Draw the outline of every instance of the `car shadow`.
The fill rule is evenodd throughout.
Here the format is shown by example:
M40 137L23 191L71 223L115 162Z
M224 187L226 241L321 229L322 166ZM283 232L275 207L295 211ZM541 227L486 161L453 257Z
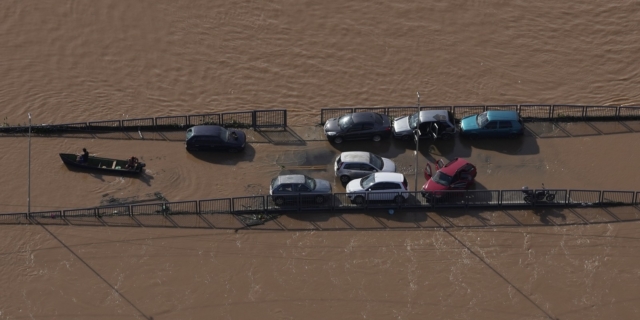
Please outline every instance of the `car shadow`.
M430 162L433 163L440 159L446 159L446 162L453 160L455 158L467 158L471 156L471 147L463 145L457 139L443 140L432 140L424 139L420 141L419 148L419 153ZM405 143L409 144L410 148L414 150L416 149L415 143L411 141Z
M247 144L243 152L232 153L230 152L217 152L195 151L187 151L189 154L198 159L204 161L214 164L229 165L235 165L241 162L251 162L255 158L256 150L250 145L252 144Z
M469 150L473 148L493 151L510 155L535 155L541 153L535 136L531 134L526 134L522 136L514 138L493 138L471 139L459 137L459 140L462 147Z
M77 173L82 173L87 174L92 177L99 180L104 182L104 176L121 177L140 178L138 177L145 174L143 169L142 173L138 174L132 174L128 173L126 174L114 172L101 172L99 173L94 170L90 169L81 168L73 166L67 164L63 164L69 171Z
M351 140L345 141L339 144L328 142L332 147L341 152L352 151L367 151L386 158L394 158L406 152L406 146L392 138L387 138L377 142L366 140Z

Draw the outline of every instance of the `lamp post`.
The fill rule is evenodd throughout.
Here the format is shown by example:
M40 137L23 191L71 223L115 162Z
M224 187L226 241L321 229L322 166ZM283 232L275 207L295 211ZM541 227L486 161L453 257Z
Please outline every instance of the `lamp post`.
M27 219L30 219L30 175L31 145L31 115L32 114L28 113L29 122L28 141L28 191L27 204L28 202L27 211Z
M421 133L419 129L417 127L414 131L414 139L416 144L415 157L415 173L414 190L417 191L418 169L418 157L419 145L419 141Z
M419 129L420 128L416 128L413 133L414 133L414 137L416 145L415 156L415 171L414 190L417 192L418 166L418 158L419 144L419 140L421 133ZM418 112L420 112L420 94L421 93L417 92L417 97L418 101L417 105L418 109Z

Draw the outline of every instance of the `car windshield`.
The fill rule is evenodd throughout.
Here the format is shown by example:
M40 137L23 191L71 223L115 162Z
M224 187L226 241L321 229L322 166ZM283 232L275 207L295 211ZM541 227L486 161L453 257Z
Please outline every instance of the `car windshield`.
M307 176L305 176L305 184L309 189L310 190L315 190L316 186L316 183L315 179L311 178Z
M353 124L353 120L350 113L349 115L345 115L340 118L339 117L338 123L339 127L343 130L345 130L352 126Z
M415 113L409 117L409 125L411 129L413 129L417 128L419 121L419 113Z
M448 186L451 184L452 178L452 177L440 171L438 171L432 178L433 181L444 186Z
M222 140L223 141L228 141L229 137L229 132L228 130L224 128L220 128L220 137Z
M383 162L382 158L376 155L371 153L370 156L370 164L374 166L376 168L380 170L382 170L384 166L384 162Z
M375 183L375 175L373 174L371 174L361 179L361 186L363 189L367 189L370 186Z
M477 116L477 123L479 127L484 127L484 125L486 125L488 121L488 117L486 112L483 112Z

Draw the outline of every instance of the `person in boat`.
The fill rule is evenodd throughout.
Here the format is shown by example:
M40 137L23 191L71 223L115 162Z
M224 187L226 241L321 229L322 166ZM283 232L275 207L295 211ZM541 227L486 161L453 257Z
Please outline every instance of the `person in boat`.
M77 161L80 163L88 163L89 159L89 153L86 148L83 148L83 153L77 157Z
M138 164L138 158L137 158L133 156L128 160L127 166L126 164L126 169L132 170L136 168Z

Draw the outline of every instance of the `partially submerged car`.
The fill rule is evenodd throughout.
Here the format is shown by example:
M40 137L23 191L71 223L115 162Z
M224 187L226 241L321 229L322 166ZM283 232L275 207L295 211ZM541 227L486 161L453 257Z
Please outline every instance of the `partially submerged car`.
M190 128L187 130L185 144L187 151L216 151L239 152L244 151L246 144L246 135L243 131L235 129L227 129L223 127L215 125L199 125Z
M270 194L272 197L275 204L279 206L283 205L287 202L296 201L299 199L303 201L312 201L317 204L321 204L330 199L332 192L332 187L328 181L321 179L315 179L302 174L290 174L288 175L280 175L272 180L270 186Z
M451 112L446 110L424 110L409 116L395 118L393 122L393 134L394 138L405 140L409 140L414 139L414 133L417 128L420 132L420 138L433 138L446 140L452 138L455 134L457 130L454 122L454 118Z
M342 152L336 159L334 165L335 175L340 178L340 181L345 184L351 180L356 178L360 178L375 172L396 172L396 165L391 159L384 158L369 152L359 151Z
M488 137L514 137L522 135L524 131L524 126L519 114L515 111L505 111L493 110L462 118L460 125L460 135L463 137L473 138Z
M437 171L434 175L432 171L430 164L427 164L424 171L424 175L427 180L423 186L421 192L422 196L428 200L438 199L444 194L439 191L452 190L466 190L475 182L475 178L477 174L477 170L475 166L463 159L456 158L445 165L442 159L438 160L435 167Z
M329 141L337 144L341 143L345 140L359 140L370 139L374 141L378 141L391 135L391 122L387 115L370 112L357 112L344 115L339 118L334 118L328 119L324 126L324 131Z
M346 187L346 192L352 203L358 204L362 204L366 201L385 201L392 200L398 204L402 204L409 196L407 181L403 174L392 172L377 172L359 179L355 179L349 182Z

